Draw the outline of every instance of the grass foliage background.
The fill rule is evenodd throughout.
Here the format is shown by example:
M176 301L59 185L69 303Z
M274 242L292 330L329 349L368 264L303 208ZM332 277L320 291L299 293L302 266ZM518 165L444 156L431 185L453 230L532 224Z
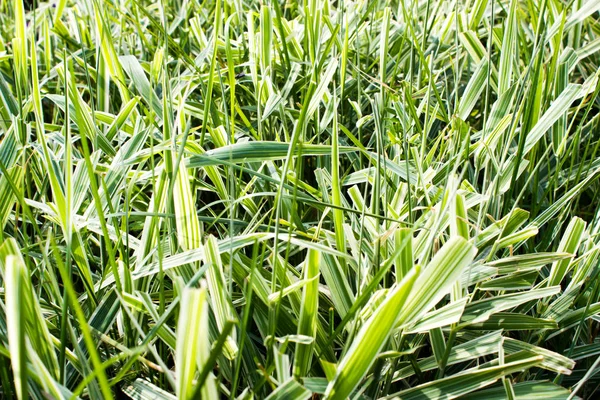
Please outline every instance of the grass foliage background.
M1 1L0 5L0 394L6 398L253 399L373 399L477 399L594 398L598 395L600 286L599 128L600 2L593 0L262 1L232 0L55 0L48 2Z

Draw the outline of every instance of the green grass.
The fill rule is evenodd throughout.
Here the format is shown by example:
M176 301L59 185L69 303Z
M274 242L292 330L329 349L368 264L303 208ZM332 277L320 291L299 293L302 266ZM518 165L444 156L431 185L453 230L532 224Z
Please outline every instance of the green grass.
M50 2L0 1L0 398L265 399L538 399L596 398L600 392L600 2L593 0L262 1L236 0L58 0Z

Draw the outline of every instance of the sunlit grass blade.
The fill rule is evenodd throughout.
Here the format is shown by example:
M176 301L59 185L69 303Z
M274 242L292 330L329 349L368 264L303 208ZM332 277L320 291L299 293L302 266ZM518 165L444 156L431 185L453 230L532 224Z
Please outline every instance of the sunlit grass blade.
M18 399L28 399L28 392L27 383L28 377L25 326L27 317L24 290L25 286L23 282L27 277L25 273L25 266L17 260L16 256L12 255L8 255L4 260L5 272L4 270L5 284L6 321L8 330L8 337L11 362L15 385L16 395Z
M307 282L303 290L300 314L298 324L298 335L306 336L315 339L318 320L319 287L318 277L321 260L321 254L316 250L309 250L307 258L304 265L304 270L303 277ZM294 375L298 377L305 377L310 368L314 344L302 344L298 343L295 351L294 366Z
M202 366L207 359L210 346L208 339L208 313L207 292L205 288L200 289L184 288L182 295L177 330L176 365L177 397L181 399L190 399L194 391L194 378L197 365ZM214 377L210 376L204 384L202 392L203 397L212 398L217 395Z
M387 294L386 299L360 329L349 348L338 364L335 377L329 384L324 398L331 399L344 399L348 397L362 379L375 360L377 354L385 344L402 314L401 310L406 307L405 303L411 292L418 274L418 270L414 270Z

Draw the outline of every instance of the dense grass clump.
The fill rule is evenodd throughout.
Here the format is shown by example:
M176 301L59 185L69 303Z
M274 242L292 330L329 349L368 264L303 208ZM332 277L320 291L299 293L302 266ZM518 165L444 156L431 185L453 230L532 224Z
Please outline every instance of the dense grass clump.
M596 398L600 395L600 200L600 2L596 0L337 0L161 0L51 0L47 2L12 0L0 3L0 398L265 399L541 399Z

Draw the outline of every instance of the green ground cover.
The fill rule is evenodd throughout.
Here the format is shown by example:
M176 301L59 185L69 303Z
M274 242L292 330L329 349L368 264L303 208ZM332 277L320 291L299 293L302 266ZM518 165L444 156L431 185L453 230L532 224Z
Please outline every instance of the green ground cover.
M48 2L0 1L0 396L7 398L262 399L538 399L597 398L600 381L600 237L600 98L600 3L596 0L403 0L399 1L161 0L55 0Z

